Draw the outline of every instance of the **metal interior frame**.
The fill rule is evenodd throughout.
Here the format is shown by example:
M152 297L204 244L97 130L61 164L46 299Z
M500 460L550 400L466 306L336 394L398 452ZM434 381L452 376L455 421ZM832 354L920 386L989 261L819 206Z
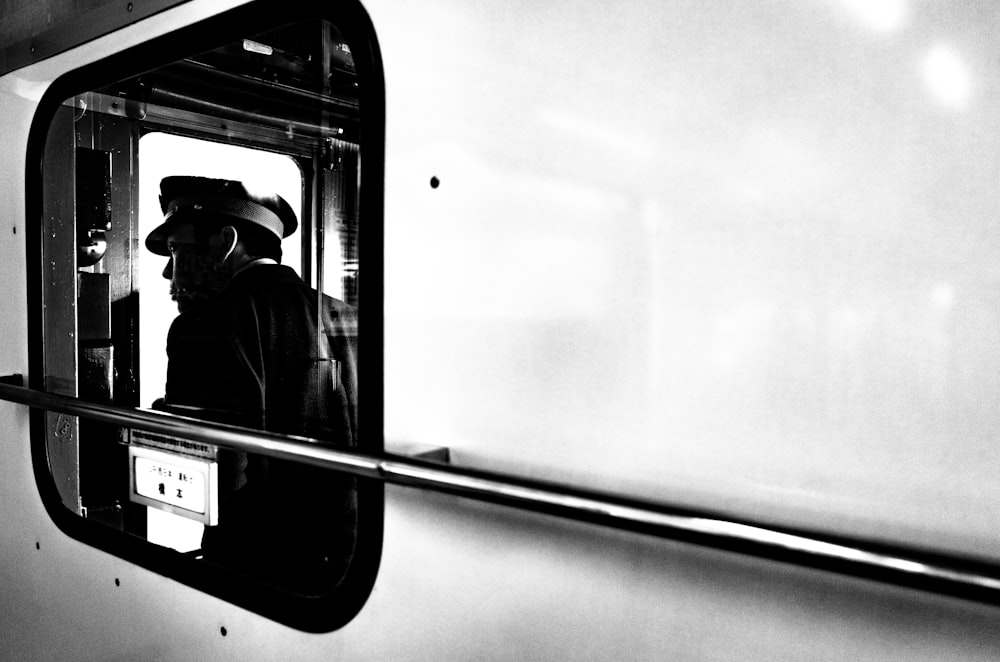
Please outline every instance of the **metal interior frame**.
M386 482L452 494L576 520L678 540L994 604L1000 604L1000 566L987 563L863 541L843 539L743 522L718 514L681 509L650 502L502 474L464 469L390 454L375 455L332 449L315 440L282 436L149 411L111 406L13 385L18 379L0 379L0 399L66 415L83 417L130 428L176 436L235 450L290 460Z

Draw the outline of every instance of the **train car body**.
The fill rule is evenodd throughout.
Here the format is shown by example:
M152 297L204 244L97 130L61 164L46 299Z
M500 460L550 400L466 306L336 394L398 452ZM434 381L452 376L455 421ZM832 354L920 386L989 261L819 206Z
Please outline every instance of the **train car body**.
M761 3L342 0L322 3L193 1L104 4L68 12L55 3L13 3L5 21L0 100L0 422L0 596L0 658L12 660L994 660L1000 658L1000 463L997 459L1000 280L994 250L1000 246L996 10L987 4L768 0ZM290 437L150 412L162 389L163 336L173 314L157 258L141 242L161 210L145 200L163 175L211 173L216 146L249 151L225 153L226 168L289 187L305 228L287 257L310 283L358 308L360 447L339 453ZM174 529L176 508L162 500L136 501L134 435L143 431L311 463L358 479L360 533L347 577L329 594L282 592L259 580L206 566L193 552L200 530ZM98 222L83 211L96 188ZM102 244L91 264L85 239Z

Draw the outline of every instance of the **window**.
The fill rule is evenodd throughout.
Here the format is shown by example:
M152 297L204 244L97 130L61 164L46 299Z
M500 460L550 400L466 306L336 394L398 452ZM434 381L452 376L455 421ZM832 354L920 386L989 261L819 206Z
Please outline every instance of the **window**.
M38 260L34 289L32 387L106 406L107 410L150 409L168 413L167 432L48 412L35 420L35 449L40 487L53 518L66 532L89 543L303 630L331 630L353 617L371 589L380 549L382 488L362 478L227 444L214 435L232 425L324 449L378 453L381 449L381 76L370 27L358 7L339 8L335 15L277 22L269 4L257 4L220 16L60 78L41 104L29 156L41 163L40 175L28 183ZM363 264L370 290L359 287Z

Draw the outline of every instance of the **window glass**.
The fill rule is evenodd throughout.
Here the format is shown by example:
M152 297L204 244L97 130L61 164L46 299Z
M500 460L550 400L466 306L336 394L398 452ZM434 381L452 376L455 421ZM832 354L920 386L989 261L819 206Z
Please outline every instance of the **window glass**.
M263 31L243 30L222 44L113 82L66 83L69 92L54 104L42 154L39 315L43 339L35 358L43 389L104 404L156 410L175 417L261 430L333 449L379 451L381 435L365 440L359 432L360 224L360 87L351 50L339 29L327 20L309 20ZM338 587L358 587L351 567L375 568L378 532L358 538L361 514L380 522L380 493L363 487L352 476L172 434L127 428L50 412L40 427L58 505L57 520L92 541L170 574L207 583L205 587L292 624L315 629L327 616L301 612L326 603L339 613L359 599L337 594ZM135 66L125 57L116 61L125 71Z

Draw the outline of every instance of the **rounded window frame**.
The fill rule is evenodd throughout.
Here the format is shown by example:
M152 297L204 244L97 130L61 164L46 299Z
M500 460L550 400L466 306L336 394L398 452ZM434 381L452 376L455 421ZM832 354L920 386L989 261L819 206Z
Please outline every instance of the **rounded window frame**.
M59 75L40 99L31 125L26 156L26 244L28 261L29 347L29 387L44 391L43 334L43 246L41 234L45 231L43 159L48 135L56 114L65 99L113 83L275 27L277 16L282 25L310 19L327 20L338 27L351 50L357 72L360 114L363 118L365 163L360 191L365 237L359 259L365 266L364 314L360 317L359 382L365 384L365 394L358 402L358 417L362 429L376 431L361 447L366 454L381 454L383 447L382 337L383 211L385 111L384 77L378 43L370 19L358 0L316 7L312 3L260 0L221 13ZM384 515L384 482L357 477L359 520L355 554L344 579L330 592L317 596L294 594L231 572L222 572L190 557L79 516L65 507L49 468L46 411L32 409L31 448L36 484L48 515L63 533L81 542L280 623L307 632L330 632L344 626L360 612L373 589L381 558Z

